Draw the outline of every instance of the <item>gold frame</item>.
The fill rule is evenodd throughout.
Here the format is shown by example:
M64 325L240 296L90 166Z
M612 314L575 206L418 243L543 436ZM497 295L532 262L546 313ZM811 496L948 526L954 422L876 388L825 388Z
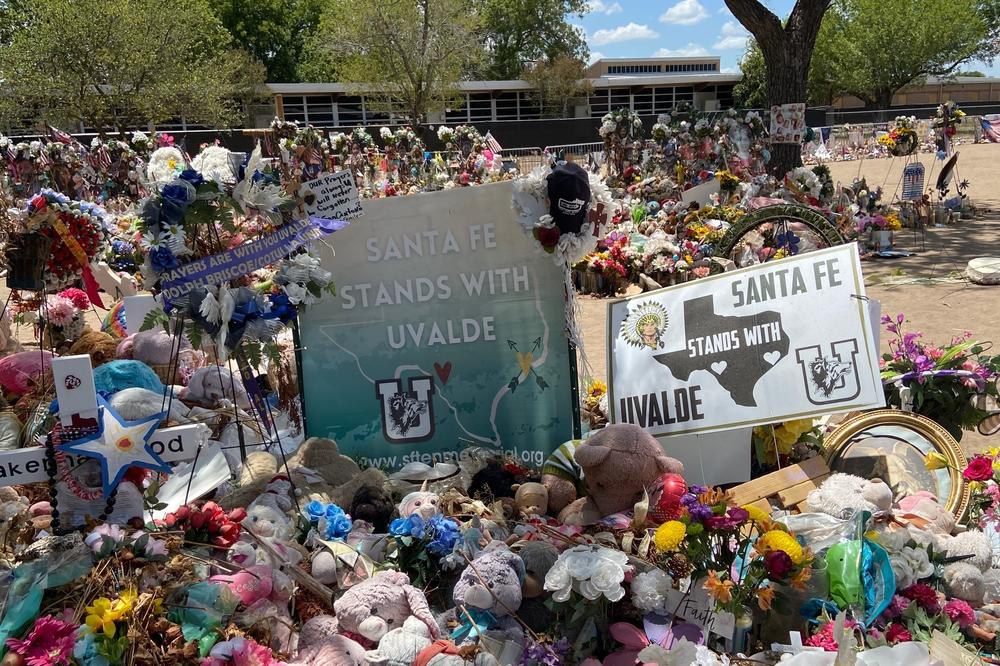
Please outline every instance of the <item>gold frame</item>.
M894 425L907 428L926 438L948 461L952 490L944 506L960 520L968 508L971 492L960 472L967 466L967 460L960 445L945 429L929 418L909 412L893 409L884 409L860 413L849 417L842 422L825 438L823 447L826 460L832 471L835 462L856 435L874 426Z

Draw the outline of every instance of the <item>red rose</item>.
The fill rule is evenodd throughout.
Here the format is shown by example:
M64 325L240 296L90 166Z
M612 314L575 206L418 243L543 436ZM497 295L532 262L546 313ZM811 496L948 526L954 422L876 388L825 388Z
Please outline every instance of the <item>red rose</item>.
M783 579L795 566L789 555L783 551L775 550L767 553L764 558L765 568L770 579L775 581Z
M535 230L537 238L543 247L549 248L554 247L558 244L561 233L557 227L541 227Z
M963 472L963 477L968 481L986 481L993 478L993 462L992 458L982 455L975 455L970 461L967 467Z
M907 642L912 640L912 636L905 626L899 623L892 623L888 628L885 635L886 641L890 644L894 644L900 642Z

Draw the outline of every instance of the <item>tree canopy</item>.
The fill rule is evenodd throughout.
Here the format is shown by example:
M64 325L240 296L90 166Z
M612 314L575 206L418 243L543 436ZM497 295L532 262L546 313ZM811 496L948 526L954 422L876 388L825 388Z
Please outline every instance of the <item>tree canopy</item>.
M299 66L302 59L306 41L317 27L323 4L322 0L210 0L212 11L239 44L266 66L268 82L291 82L299 80Z
M464 0L344 0L326 6L321 16L320 24L309 46L311 72L330 80L370 84L368 95L384 107L384 111L402 116L418 127L426 122L428 114L448 107L457 97L456 85L464 73L474 69L482 55L482 42L478 33L479 17Z
M538 102L544 117L571 117L570 107L591 92L592 86L585 79L585 66L582 60L563 54L551 59L537 61L525 69L523 76L532 86L531 96Z
M809 78L828 86L834 95L848 92L871 106L889 107L894 94L906 85L921 82L925 77L950 75L962 65L978 58L990 58L995 52L997 26L988 23L996 13L997 0L950 0L945 3L938 0L836 0L824 18L816 47L816 60L824 66L822 72L811 71Z
M80 122L92 128L107 129L131 127L183 117L190 122L221 125L241 120L241 101L252 96L263 76L262 67L244 51L233 50L231 37L215 17L204 0L175 0L169 4L156 0L33 0L26 4L22 22L14 26L7 43L0 44L0 80L4 81L8 112L13 121L38 120L63 125Z
M572 17L582 18L589 9L587 0L475 0L468 4L481 15L480 30L487 53L482 66L477 73L480 78L502 80L519 78L525 66L536 60L556 61L559 56L568 56L585 62L590 55L583 31L569 22Z

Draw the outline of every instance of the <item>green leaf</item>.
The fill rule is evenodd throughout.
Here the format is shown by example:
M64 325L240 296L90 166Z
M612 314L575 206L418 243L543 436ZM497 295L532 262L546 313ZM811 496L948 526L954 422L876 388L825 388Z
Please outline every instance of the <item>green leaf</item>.
M246 356L247 362L251 369L255 371L261 365L262 357L262 345L258 342L252 342L248 341L243 343L242 350Z
M276 342L272 340L264 343L263 347L264 353L269 362L280 365L282 361L280 350Z
M162 308L157 307L149 311L144 318L141 326L140 331L145 331L150 330L158 326L162 326L164 330L168 330L170 320Z
M193 349L201 349L203 338L203 331L196 321L190 321L186 324L184 332Z

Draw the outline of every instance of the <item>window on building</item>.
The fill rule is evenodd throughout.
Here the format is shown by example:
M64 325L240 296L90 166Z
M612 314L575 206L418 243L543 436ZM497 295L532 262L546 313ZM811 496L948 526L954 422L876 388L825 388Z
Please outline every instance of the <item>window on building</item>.
M492 93L484 93L470 94L468 104L469 117L472 122L493 120L492 99Z
M609 102L608 92L607 88L602 90L596 90L593 95L590 96L589 103L592 117L600 117L608 113L609 109L608 100Z
M655 114L666 113L670 111L674 105L674 87L659 87L654 89L654 106L653 110Z
M463 123L468 122L468 95L463 95L460 101L452 102L452 106L447 109L445 115L446 121L450 123L454 122Z
M643 88L633 92L633 110L642 115L650 115L653 113L654 101L654 94L652 88Z
M734 108L733 85L720 85L716 87L717 98L719 101L719 108L723 109Z
M342 126L359 126L364 124L363 103L361 96L342 96L337 99L336 105L338 117L337 118L337 125Z
M283 114L285 120L303 123L306 121L305 106L305 98L302 96L283 96L282 100L283 104Z
M500 92L495 95L496 119L503 120L518 119L518 94L515 90L509 92Z
M693 102L693 87L677 87L675 90L675 104L678 104L682 102Z
M608 90L610 98L609 105L612 110L620 108L630 108L631 100L630 90L627 88L615 88Z
M334 113L332 96L328 94L326 95L308 95L304 97L306 112L306 123L317 126L332 126L334 123Z
M521 91L517 93L519 101L519 119L537 119L541 117L541 110L536 100L527 91Z

